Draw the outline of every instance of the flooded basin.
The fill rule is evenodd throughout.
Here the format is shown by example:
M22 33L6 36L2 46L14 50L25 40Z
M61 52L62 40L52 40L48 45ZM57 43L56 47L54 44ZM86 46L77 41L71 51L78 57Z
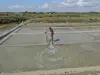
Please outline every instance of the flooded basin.
M31 29L26 27L22 27L18 32L11 33L10 39L9 37L1 46L0 44L0 71L3 72L11 72L28 71L45 70L49 70L63 68L72 68L88 66L99 66L100 64L100 42L97 40L92 39L91 36L93 34L89 33L66 33L67 31L69 32L73 32L75 31L71 30L73 28L64 28L64 31L62 28L54 29L57 32L65 32L63 33L55 33L54 38L54 40L59 39L59 41L55 41L53 45L49 43L48 43L47 39L50 40L50 34L47 35L49 36L46 36L45 31L46 28L39 28L37 29L33 28ZM48 29L47 31L49 31Z
M75 44L59 45L55 45L54 48L49 48L51 47L43 45L35 46L16 46L18 47L14 46L10 47L4 46L6 47L0 47L0 71L5 72L12 72L25 71L29 71L44 70L48 70L62 68L71 68L78 67L91 66L95 66L100 65L100 58L99 60L100 54L100 43L82 43L80 44Z
M0 34L9 30L17 25L18 24L12 23L14 24L3 24L1 25L0 23Z

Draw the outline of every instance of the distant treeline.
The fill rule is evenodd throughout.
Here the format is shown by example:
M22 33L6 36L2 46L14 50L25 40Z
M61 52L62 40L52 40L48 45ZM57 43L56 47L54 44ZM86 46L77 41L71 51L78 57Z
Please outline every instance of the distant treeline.
M22 17L10 16L0 16L0 24L1 24L14 23L19 23L26 20L28 19L26 17Z
M100 12L80 12L82 13L78 12L30 12L27 11L23 12L0 12L0 24L9 23L13 23L14 22L18 23L24 21L25 21L31 18L34 19L31 21L37 23L38 22L53 23L61 23L72 22L70 23L75 22L100 22Z
M23 21L27 21L25 20L30 19L28 17L23 15L24 14L17 13L5 12L0 12L0 24L4 24L13 23L19 23Z

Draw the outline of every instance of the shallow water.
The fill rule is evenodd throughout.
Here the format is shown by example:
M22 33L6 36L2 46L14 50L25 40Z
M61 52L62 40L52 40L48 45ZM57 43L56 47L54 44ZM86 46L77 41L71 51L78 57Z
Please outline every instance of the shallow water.
M3 24L7 26L5 26L0 28L0 34L5 32L16 26L18 24L13 23L15 24ZM3 26L3 25L2 24L2 26Z
M9 72L26 71L44 70L53 69L63 68L78 67L91 66L95 66L100 65L100 42L97 42L92 39L88 34L81 33L69 34L55 34L54 36L54 40L59 39L61 39L60 40L56 42L55 41L53 47L52 45L48 45L46 39L46 35L43 33L45 32L44 28L38 29L40 30L34 30L36 31L29 29L25 28L24 30L24 28L14 34L11 34L13 35L2 44L4 45L0 45L0 71L5 72ZM43 34L35 34L37 35L31 34L33 35L27 34L18 34L21 33L37 33L35 32L40 33L40 32ZM66 30L65 28L64 33ZM63 29L60 30L63 31Z
M30 46L14 47L0 47L0 70L3 72L13 72L22 71L26 71L45 70L52 69L65 68L76 67L91 66L95 66L100 65L100 58L99 60L100 54L100 43L86 43L82 44L75 44L59 45L55 45L54 48L49 48L51 47L43 45L37 46Z

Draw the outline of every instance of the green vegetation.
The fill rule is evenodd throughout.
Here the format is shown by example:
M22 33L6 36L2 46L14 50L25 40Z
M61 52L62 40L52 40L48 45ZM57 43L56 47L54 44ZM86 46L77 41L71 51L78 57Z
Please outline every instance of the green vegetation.
M4 24L15 23L19 23L28 19L29 18L22 15L24 14L16 13L0 13L0 24Z
M45 13L43 14L38 14L34 20L33 18L33 22L37 23L38 22L51 23L68 23L66 22L73 23L85 23L83 22L87 23L98 22L100 21L100 14L98 13L58 13L50 14L52 13L47 14L49 13Z
M66 22L71 23L90 23L94 22L92 23L96 22L100 22L100 13L96 12L81 13L77 13L73 12L65 13L51 12L45 12L47 13L39 12L32 12L24 11L26 12L13 13L9 12L8 14L8 12L2 13L4 12L0 13L0 24L5 24L17 22L17 23L28 20L28 19L32 19L32 22L35 23L42 23L40 22L45 23L68 23Z

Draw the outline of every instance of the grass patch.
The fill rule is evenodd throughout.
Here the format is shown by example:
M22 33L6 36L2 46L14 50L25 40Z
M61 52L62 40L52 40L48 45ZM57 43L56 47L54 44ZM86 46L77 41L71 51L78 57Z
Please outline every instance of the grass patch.
M100 24L96 23L31 23L26 26L28 27L91 27L95 26L96 27L100 26Z

